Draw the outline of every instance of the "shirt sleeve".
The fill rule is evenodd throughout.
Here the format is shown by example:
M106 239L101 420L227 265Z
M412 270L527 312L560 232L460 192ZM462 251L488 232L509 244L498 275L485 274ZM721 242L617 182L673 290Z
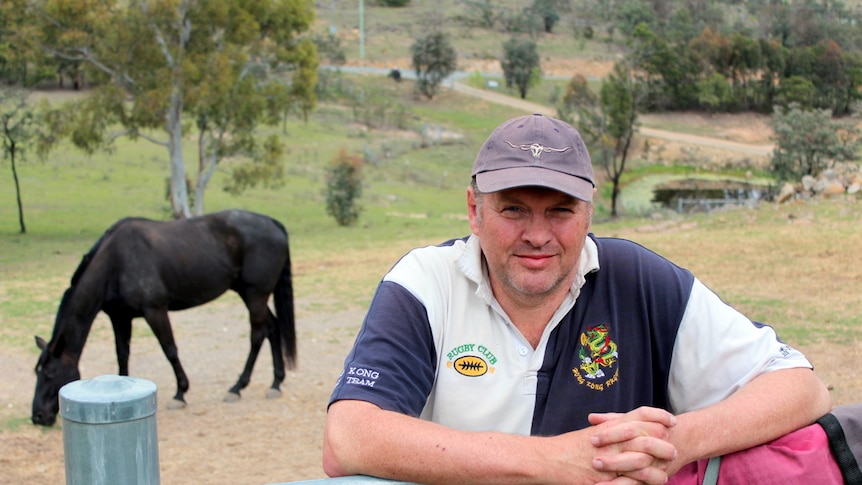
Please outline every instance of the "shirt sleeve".
M669 377L669 399L672 412L681 413L701 408L723 400L759 375L775 370L802 367L813 367L800 352L781 341L772 327L752 321L722 300L696 278L681 322L674 347Z
M419 417L433 385L436 371L436 350L426 311L421 302L399 284L385 281L379 285L352 350L346 359L343 371L337 382L330 399L330 404L338 400L349 399L368 401L384 409Z

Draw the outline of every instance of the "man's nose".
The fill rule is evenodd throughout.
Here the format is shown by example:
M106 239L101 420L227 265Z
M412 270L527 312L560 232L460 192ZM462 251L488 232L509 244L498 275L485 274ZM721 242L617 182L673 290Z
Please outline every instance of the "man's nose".
M551 240L552 236L550 223L544 215L536 214L531 214L525 222L525 226L522 235L522 240L526 241L532 246L537 248L545 246Z

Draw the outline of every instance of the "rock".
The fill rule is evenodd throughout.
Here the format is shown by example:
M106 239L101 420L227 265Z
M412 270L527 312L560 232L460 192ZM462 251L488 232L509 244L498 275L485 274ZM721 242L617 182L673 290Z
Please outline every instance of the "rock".
M793 184L786 182L782 187L777 197L776 196L776 201L781 204L790 200L794 197L795 193L795 188Z
M840 195L842 195L846 192L845 187L841 184L836 182L832 182L825 185L822 191L820 192L822 196L828 198Z

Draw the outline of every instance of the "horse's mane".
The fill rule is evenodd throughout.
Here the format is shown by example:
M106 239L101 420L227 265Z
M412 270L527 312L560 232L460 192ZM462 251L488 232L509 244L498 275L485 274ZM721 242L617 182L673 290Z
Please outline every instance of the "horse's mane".
M123 218L116 222L106 230L83 257L71 278L70 287L65 290L60 301L57 316L63 314L65 308L72 294L72 290L80 279L104 241L118 226L130 218ZM52 342L63 332L57 320L55 324L52 337Z
M96 253L107 236L111 234L118 226L131 218L123 218L116 222L104 232L91 248L84 256L72 276L70 286L75 286L81 277Z

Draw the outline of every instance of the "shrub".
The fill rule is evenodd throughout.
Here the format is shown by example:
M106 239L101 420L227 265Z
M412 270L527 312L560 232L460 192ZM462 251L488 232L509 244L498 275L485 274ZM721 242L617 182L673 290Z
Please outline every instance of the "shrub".
M786 181L796 180L806 175L816 176L825 169L830 168L835 161L843 161L854 160L860 145L860 133L853 120L838 120L831 117L829 110L802 110L794 103L788 108L780 110L774 116L773 126L775 133L775 145L770 164L770 170L779 180Z
M343 147L326 169L326 186L325 193L327 214L332 216L340 226L348 226L354 224L358 219L361 209L356 200L361 196L362 184L361 169L363 160L358 156L349 154Z
M440 83L457 68L457 54L446 33L437 31L417 39L411 47L412 61L417 77L416 88L424 95L430 99L436 94Z

